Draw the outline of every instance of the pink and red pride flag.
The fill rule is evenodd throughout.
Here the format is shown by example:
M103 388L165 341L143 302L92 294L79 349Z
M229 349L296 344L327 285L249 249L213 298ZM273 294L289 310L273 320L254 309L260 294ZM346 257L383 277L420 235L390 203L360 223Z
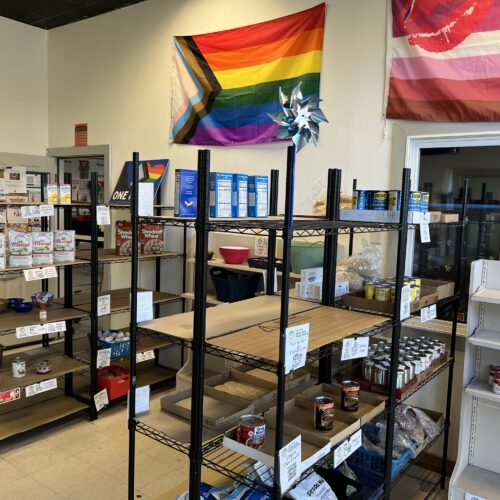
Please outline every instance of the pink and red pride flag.
M392 34L389 38L388 49L388 91L386 111L386 118L397 119L448 122L483 122L500 121L500 0L392 0Z

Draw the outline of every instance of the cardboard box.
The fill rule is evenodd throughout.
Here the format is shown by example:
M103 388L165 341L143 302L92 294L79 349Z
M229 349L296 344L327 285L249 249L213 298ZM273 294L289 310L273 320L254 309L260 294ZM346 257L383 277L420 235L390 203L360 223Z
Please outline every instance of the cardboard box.
M433 212L429 212L430 216L429 222L432 223L438 223L441 221L441 217L442 213L438 211L431 211Z
M197 209L197 176L198 174L196 170L176 169L175 174L174 211L174 217L196 217Z
M211 172L209 185L210 187L210 217L219 218L230 218L232 215L232 190L233 174L217 172Z
M454 295L455 291L455 286L454 282L443 281L423 278L421 280L421 286L427 288L433 289L437 292L438 296L438 301Z
M441 218L440 222L445 223L454 223L459 222L459 214L453 213L443 213L442 215L441 213Z
M378 210L365 210L353 209L347 210L340 210L340 220L348 221L365 222L395 223L399 223L400 217L400 211ZM418 212L410 211L408 214L408 223L418 223L428 221L429 213L427 212Z
M56 204L58 203L58 195L59 197L58 185L53 183L49 183L46 187L46 197L47 203Z
M268 176L249 176L248 181L248 217L268 217Z
M233 174L232 181L232 217L238 218L239 217L248 217L248 175L244 174Z
M306 284L317 283L322 283L323 277L323 267L314 268L306 269L301 270L301 279L302 283Z
M72 198L71 184L60 184L59 187L59 204L71 204Z

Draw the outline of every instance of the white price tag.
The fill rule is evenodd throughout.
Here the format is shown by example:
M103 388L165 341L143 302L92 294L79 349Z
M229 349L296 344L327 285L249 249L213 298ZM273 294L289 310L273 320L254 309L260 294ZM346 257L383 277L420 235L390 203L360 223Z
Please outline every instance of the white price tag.
M138 363L153 359L155 359L155 355L154 350L148 350L150 351L141 352L136 354L136 362Z
M18 327L16 329L16 338L23 338L30 337L38 335L48 334L66 331L66 321L59 321L61 322L56 322L41 324Z
M430 236L429 223L425 222L421 222L423 223L420 223L420 237L421 243L429 243L431 240Z
M43 332L49 334L51 333L55 333L62 332L66 331L66 322L64 321L57 321L59 322L46 323L39 326L44 327L45 331Z
M308 346L309 334L309 323L287 328L285 333L286 337L285 364L285 375L305 365Z
M25 277L25 281L32 281L44 279L53 278L58 276L57 270L55 266L47 266L49 267L22 270Z
M98 412L104 408L105 406L109 404L108 394L107 393L107 389L104 389L94 395L94 401L96 409L97 413Z
M21 207L21 214L23 218L31 218L48 217L54 215L54 207L51 203L46 205L26 206Z
M53 278L58 277L58 275L57 270L55 266L50 266L42 268L43 277L46 278Z
M105 315L109 315L110 313L111 296L110 294L102 296L99 296L97 300L98 302L97 306L98 312L98 317Z
M336 468L344 461L361 446L362 442L362 430L360 429L348 439L339 445L334 451L334 468Z
M144 413L149 411L150 407L150 385L146 386L140 387L136 389L136 415Z
M299 435L286 445L279 451L280 483L281 493L284 494L300 476L301 472L301 435Z
M410 307L411 299L411 289L409 285L404 285L401 290L401 300L400 315L402 320L410 317L411 313Z
M111 359L111 348L107 348L103 349L99 349L97 352L97 356L96 365L98 369L106 367L110 365Z
M341 361L344 361L359 358L365 357L368 355L369 337L359 337L355 338L348 338L343 340L342 346Z
M25 393L26 397L30 397L34 396L43 392L49 391L57 388L57 379L53 377L53 379L42 381L38 383L33 384L29 386L25 387Z
M97 219L97 224L100 225L111 225L110 211L109 207L105 205L99 205L98 204L96 213Z
M149 321L153 319L153 295L152 291L148 291L144 292L137 292L137 321L138 323L146 321Z
M138 215L146 217L154 215L154 211L153 207L154 201L154 183L148 182L139 182L138 187Z
M267 257L268 253L268 239L267 237L259 236L255 236L254 249L254 256L259 257Z
M420 314L421 322L422 323L424 323L428 321L436 318L437 316L436 304L434 304L430 306L422 309Z

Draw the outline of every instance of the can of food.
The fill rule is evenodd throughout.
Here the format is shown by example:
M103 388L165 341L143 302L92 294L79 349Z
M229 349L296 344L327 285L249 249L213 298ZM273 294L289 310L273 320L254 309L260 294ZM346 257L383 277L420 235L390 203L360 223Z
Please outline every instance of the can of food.
M370 210L388 210L388 203L389 195L388 191L372 191L370 198Z
M45 374L50 372L52 368L52 366L49 360L45 360L38 362L36 366L36 372L39 374Z
M363 375L364 379L371 382L373 380L373 376L374 362L370 360L366 359L364 359L362 365L363 371Z
M365 190L354 190L352 198L352 208L360 210L369 210L369 192Z
M374 371L373 382L377 384L385 386L386 384L387 386L388 376L388 369L384 367L379 365L375 365L374 367Z
M346 411L354 412L358 410L359 404L359 397L360 385L356 382L348 380L342 382L341 403L341 408Z
M372 282L367 282L365 285L365 298L370 299L374 299L375 293L376 284Z
M421 366L421 373L425 371L428 367L427 362L427 356L423 351L419 351L418 354L417 354L420 360Z
M256 449L261 449L264 445L265 441L266 425L264 420L261 416L248 414L249 415L244 415L239 419L237 431L237 441L250 447Z
M380 301L386 302L390 301L390 293L391 295L390 287L387 285L377 285L375 288L375 300Z
M492 364L490 364L489 367L489 377L488 382L489 380L489 385L493 385L494 381L495 377L496 379L497 372L500 376L500 365Z
M415 376L421 373L421 365L420 358L419 358L416 356L407 356L406 359L408 361L414 366L414 372Z
M429 210L429 204L430 196L429 192L421 192L420 209L421 212L428 212Z
M405 360L403 363L409 370L409 378L411 382L415 376L415 366L409 361Z
M20 357L17 357L12 360L12 377L15 378L21 378L25 376L26 374L26 364L25 360Z
M421 192L419 191L412 191L410 192L409 205L409 211L413 211L420 212L421 210Z
M396 388L398 389L402 389L405 385L405 380L404 382L405 377L405 373L404 370L402 370L398 369L397 374L397 379Z
M493 392L496 394L500 395L500 376L494 379L493 388Z
M393 302L395 301L395 297L396 287L393 285L389 285L390 295L390 301Z
M388 207L389 211L400 211L401 203L401 191L399 190L390 190L388 194Z
M331 398L323 396L319 396L314 399L314 425L315 429L322 431L328 431L333 429L335 403Z

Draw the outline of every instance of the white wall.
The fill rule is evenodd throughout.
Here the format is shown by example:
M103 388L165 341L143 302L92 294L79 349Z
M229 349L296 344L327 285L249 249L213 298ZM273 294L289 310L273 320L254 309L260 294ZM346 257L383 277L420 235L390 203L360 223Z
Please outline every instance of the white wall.
M18 153L44 155L48 142L48 81L47 58L47 32L0 16L0 151Z

